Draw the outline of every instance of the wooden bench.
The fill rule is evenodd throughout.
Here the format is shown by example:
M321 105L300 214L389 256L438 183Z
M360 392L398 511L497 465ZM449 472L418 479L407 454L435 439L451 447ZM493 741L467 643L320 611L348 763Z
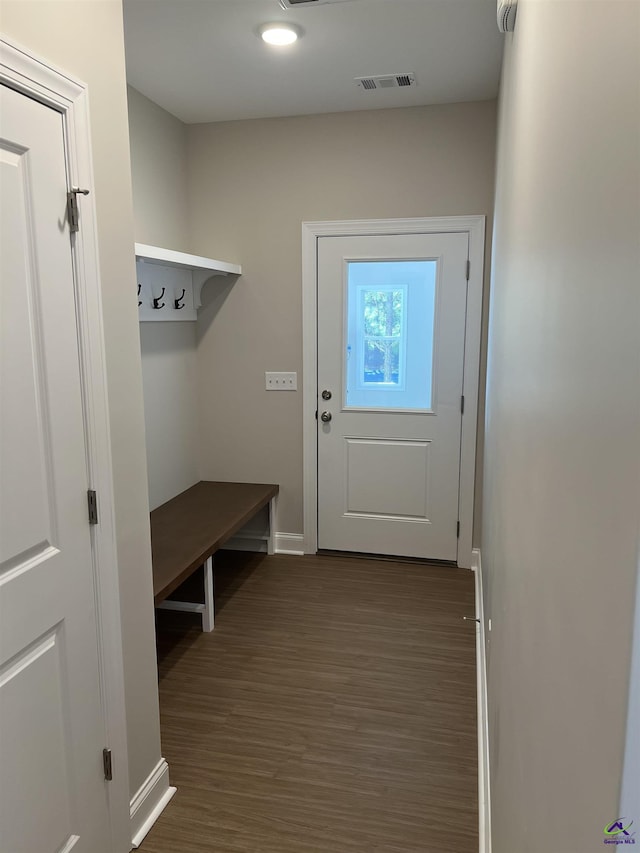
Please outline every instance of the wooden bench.
M211 631L214 627L213 555L265 506L269 508L268 534L264 537L269 555L273 553L274 519L275 499L279 490L279 485L201 481L150 513L153 572L154 602L157 608L201 613L203 631ZM167 600L168 596L200 566L204 566L204 603Z

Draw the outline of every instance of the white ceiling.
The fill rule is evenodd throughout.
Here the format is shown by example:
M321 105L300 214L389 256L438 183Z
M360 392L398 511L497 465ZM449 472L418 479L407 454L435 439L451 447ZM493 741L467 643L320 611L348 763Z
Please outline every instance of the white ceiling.
M503 43L496 25L496 0L356 0L284 11L276 0L124 0L127 77L132 86L186 123L321 113L491 99L497 95ZM305 31L303 38L289 48L269 48L255 33L261 23L282 20L298 23ZM417 87L367 91L357 88L354 77L415 72Z

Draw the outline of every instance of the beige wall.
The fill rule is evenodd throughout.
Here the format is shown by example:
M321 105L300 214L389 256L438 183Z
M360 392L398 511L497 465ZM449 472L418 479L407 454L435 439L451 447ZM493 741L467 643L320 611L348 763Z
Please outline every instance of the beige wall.
M152 510L199 480L197 375L195 322L144 322L140 326L149 495ZM190 249L186 177L186 128L180 121L129 86L128 97L135 236L137 242L183 251Z
M191 486L198 481L198 424L196 341L196 322L143 322L140 327L150 509L155 508Z
M501 99L490 328L482 558L486 582L486 607L493 624L488 643L491 767L494 853L538 853L555 850L577 853L603 850L603 826L618 817L626 711L640 507L640 331L640 109L640 4L625 2L554 2L520 0L515 34L508 38Z
M190 239L188 221L186 159L186 128L184 124L129 85L127 88L135 231L136 242L165 247L180 251L189 251Z
M133 227L124 64L122 12L120 0L104 2L74 2L67 0L40 2L3 2L0 21L4 35L87 83L89 87L97 215L108 376L116 520L123 632L130 781L131 792L135 792L158 762L160 751L154 621L152 594L147 489L138 324L132 292L134 288Z
M264 370L302 370L301 269L301 222L315 220L487 214L490 234L493 197L496 107L495 101L441 106L188 126L188 169L192 251L242 264L244 274L234 286L208 283L205 295L212 303L198 319L198 351L201 446L200 470L202 477L277 482L281 485L278 527L283 532L302 533L302 392L275 394L264 390Z

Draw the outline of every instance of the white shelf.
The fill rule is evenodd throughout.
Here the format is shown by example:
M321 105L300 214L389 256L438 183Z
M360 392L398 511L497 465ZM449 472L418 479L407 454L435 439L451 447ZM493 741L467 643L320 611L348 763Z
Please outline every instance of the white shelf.
M239 265L153 246L136 243L135 247L140 321L195 321L201 304L201 293L204 283L213 276L240 276L242 271ZM161 307L154 309L154 301L157 297ZM174 307L176 298L180 301L181 308Z
M242 275L241 266L217 260L154 246L136 243L135 248L136 259L148 263L171 267L208 272L208 277L215 275Z

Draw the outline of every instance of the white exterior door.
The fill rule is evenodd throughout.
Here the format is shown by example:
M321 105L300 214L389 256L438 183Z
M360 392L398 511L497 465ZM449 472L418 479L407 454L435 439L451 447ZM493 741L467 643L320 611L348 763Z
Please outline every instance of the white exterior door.
M457 549L461 422L469 239L466 233L322 237L318 241L318 548L325 549L456 561Z
M111 850L108 804L102 757L105 735L98 651L98 639L91 538L87 510L88 481L70 236L65 214L67 184L61 115L53 110L2 85L0 92L1 267L0 272L0 849L5 853L100 853Z

